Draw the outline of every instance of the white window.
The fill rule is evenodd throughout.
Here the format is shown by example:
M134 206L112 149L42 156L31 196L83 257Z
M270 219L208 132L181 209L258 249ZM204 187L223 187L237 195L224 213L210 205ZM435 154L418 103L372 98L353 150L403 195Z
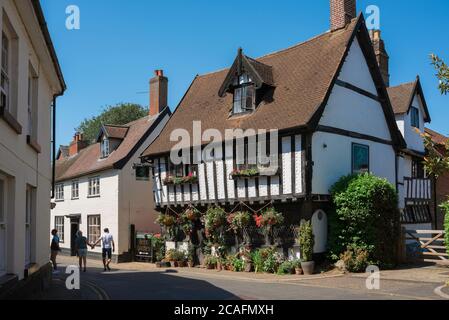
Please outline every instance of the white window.
M64 199L64 184L57 184L55 187L55 196L57 201L63 201Z
M1 97L1 106L9 111L10 109L10 77L9 79L10 71L10 43L9 39L3 31L2 36L2 50L1 55L2 53L1 64L1 83L0 87Z
M88 227L88 242L91 243L96 242L94 241L98 240L101 235L101 219L100 215L91 215L87 217Z
M34 70L31 64L29 64L28 90L28 129L27 133L33 140L37 140L37 119L38 111L37 113L38 89L38 81L37 74Z
M72 181L72 190L71 195L73 200L78 199L79 199L79 181Z
M35 207L35 189L31 187L27 187L26 194L26 206L25 229L25 267L32 263L33 255L33 226Z
M110 154L110 145L109 141L106 137L102 140L101 145L101 154L102 158L107 158Z
M6 216L7 206L7 188L6 179L0 175L0 276L6 274L7 262L7 252L6 248L7 248L6 242L7 236L6 232L7 232Z
M88 179L88 196L91 197L99 196L100 194L100 178L98 177L93 177Z
M61 243L65 242L64 241L64 216L55 216L55 223L54 230L55 228L58 232L58 235Z

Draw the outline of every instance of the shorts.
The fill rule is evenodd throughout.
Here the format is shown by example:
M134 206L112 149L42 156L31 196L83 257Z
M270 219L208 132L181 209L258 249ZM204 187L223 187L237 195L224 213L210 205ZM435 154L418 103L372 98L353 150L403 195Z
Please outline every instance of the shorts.
M106 258L107 255L108 259L111 259L112 255L112 249L110 248L103 248L102 251L102 255L103 259Z
M87 255L87 249L78 249L78 256L81 257L86 257Z

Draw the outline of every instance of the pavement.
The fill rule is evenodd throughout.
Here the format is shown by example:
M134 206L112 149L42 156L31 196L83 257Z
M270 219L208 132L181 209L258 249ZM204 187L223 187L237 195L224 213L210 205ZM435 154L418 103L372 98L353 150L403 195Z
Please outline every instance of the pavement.
M260 274L210 270L199 268L157 268L152 264L138 262L119 264L111 264L112 271L104 272L101 261L88 260L88 271L80 276L80 290L66 290L65 283L67 276L64 272L67 265L77 265L77 258L58 256L61 273L54 275L53 284L42 299L53 300L114 300L118 299L131 300L276 300L284 299L289 300L449 300L449 288L445 285L449 279L449 269L431 266L405 266L401 269L380 272L379 290L368 290L366 284L367 274L346 274L335 271L309 276Z

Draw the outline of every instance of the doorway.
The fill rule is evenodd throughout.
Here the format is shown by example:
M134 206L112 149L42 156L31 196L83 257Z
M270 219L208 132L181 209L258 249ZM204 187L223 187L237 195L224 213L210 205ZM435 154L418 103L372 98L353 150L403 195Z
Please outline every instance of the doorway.
M75 246L76 235L79 229L80 221L80 216L70 216L70 224L71 228L70 232L71 238L71 256L76 256L76 244Z

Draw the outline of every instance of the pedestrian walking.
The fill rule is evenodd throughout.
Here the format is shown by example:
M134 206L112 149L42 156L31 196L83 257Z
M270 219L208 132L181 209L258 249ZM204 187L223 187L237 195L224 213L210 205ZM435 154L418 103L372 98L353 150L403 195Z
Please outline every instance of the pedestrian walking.
M94 243L90 245L93 250L95 246L101 241L102 245L102 254L104 269L104 271L108 270L110 271L111 270L109 265L111 261L112 257L112 252L115 252L115 245L112 234L110 234L109 229L105 227L104 232L104 234Z
M56 273L57 269L57 260L56 262L57 256L58 254L61 250L59 245L60 241L58 234L57 235L58 231L55 229L54 228L51 232L52 238L50 249L51 249L51 254L50 259L53 265L53 268Z
M79 266L81 271L82 268L83 272L86 272L87 258L88 246L87 248L88 241L86 237L83 234L81 230L79 230L76 235L75 246L79 260ZM84 264L84 269L83 267Z

